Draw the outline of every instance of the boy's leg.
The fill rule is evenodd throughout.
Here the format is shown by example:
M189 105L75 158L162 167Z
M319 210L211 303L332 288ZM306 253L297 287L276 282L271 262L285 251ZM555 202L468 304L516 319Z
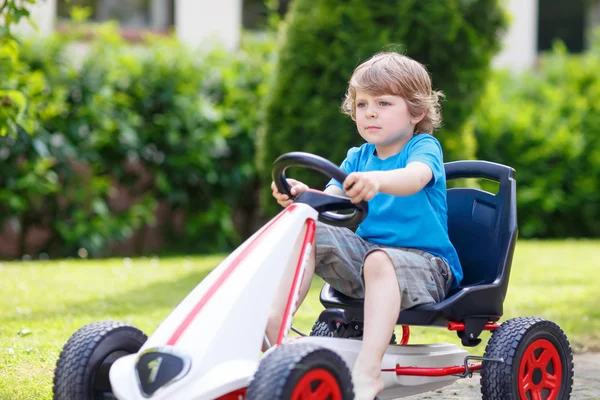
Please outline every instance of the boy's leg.
M366 292L364 306L364 326L363 343L353 371L353 379L355 383L356 400L371 400L383 387L381 376L381 362L386 350L400 311L420 304L437 303L444 298L452 281L452 276L448 265L440 258L419 250L411 249L382 247L367 254L364 261L363 274Z
M355 400L372 400L383 388L383 381L381 377L381 363L397 321L400 310L400 293L394 264L388 255L382 251L373 251L366 257L363 269L365 288L363 341L361 349L353 369L352 377L355 383Z
M297 307L298 309L309 291L316 264L319 265L316 272L323 279L345 295L356 298L363 298L364 294L361 273L362 259L374 247L362 239L349 229L330 226L320 222L316 222L316 229L315 246L312 251L310 261L307 265L300 289ZM269 319L267 330L267 336L272 345L276 339L285 308L276 306L286 301L290 283L284 283L275 301L275 306ZM267 350L265 345L262 350Z
M276 297L276 303L269 317L266 333L270 344L275 344L283 318L283 314L285 310L281 307L277 307L277 305L286 303L289 292L283 285ZM304 300L310 288L315 267L315 250L314 247L305 269L304 275L302 280L296 305L296 310L298 309ZM269 348L264 344L263 344L263 352Z

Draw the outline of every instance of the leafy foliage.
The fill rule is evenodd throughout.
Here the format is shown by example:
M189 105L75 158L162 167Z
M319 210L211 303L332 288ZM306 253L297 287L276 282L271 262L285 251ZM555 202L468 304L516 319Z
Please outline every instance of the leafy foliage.
M9 133L14 134L17 132L19 125L24 125L30 128L34 122L29 119L27 93L18 89L18 83L16 80L17 73L21 66L19 58L19 42L12 33L11 28L29 16L29 12L27 7L36 2L36 0L4 0L0 7L0 20L2 23L0 26L0 75L3 79L0 83L0 137Z
M254 164L254 140L258 117L257 103L264 94L264 78L269 73L272 42L246 38L244 48L234 55L214 48L210 53L194 52L173 39L149 38L145 48L135 50L121 39L113 25L100 27L87 55L77 67L65 56L66 40L57 36L46 42L30 42L23 51L27 67L20 72L24 75L36 74L44 82L39 91L45 93L45 102L35 109L39 124L31 137L24 132L4 138L4 153L0 155L0 168L11 172L0 178L0 221L8 219L24 240L28 230L42 228L53 232L41 250L53 255L73 255L82 247L93 256L110 255L111 245L131 237L143 227L159 223L155 216L161 213L167 221L156 227L171 250L212 251L228 249L246 234L245 217L255 206L252 196L242 196L245 187L256 179ZM156 251L139 242L137 252ZM230 217L235 213L240 227Z
M552 52L541 57L538 69L515 77L505 73L498 73L491 82L473 119L474 130L478 141L477 157L514 166L516 170L520 235L524 237L600 237L600 180L600 78L600 37L596 38L593 49L581 55L569 55L563 45L558 44Z
M277 156L290 151L305 151L318 154L338 163L344 159L347 149L362 142L351 120L340 113L340 103L353 69L375 53L384 50L397 50L425 64L432 76L434 88L445 93L448 99L443 103L444 125L438 136L444 147L446 161L474 157L474 139L471 132L463 129L465 122L477 103L488 75L491 58L499 47L499 33L505 25L504 14L497 0L454 0L442 2L413 0L375 1L295 0L284 24L284 36L266 104L266 118L258 156L262 176L267 177L270 167ZM269 197L268 182L263 182L265 204L271 214L278 208ZM315 187L325 183L312 174L297 175Z

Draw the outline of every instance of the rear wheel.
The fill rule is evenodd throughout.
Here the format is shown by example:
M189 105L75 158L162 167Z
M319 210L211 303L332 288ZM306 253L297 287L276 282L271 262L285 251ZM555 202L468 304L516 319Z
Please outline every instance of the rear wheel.
M336 329L332 331L327 323L317 320L314 325L309 335L312 336L337 337L342 338L348 338L362 340L363 333L362 324L357 322L348 324L342 323L336 323ZM390 340L390 344L396 344L396 337L394 332Z
M146 335L138 329L130 325L111 321L103 321L89 324L81 328L70 337L60 354L55 371L53 393L54 400L102 400L115 399L112 390L109 378L109 371L113 363L121 357L138 352L147 339Z
M353 400L354 396L350 372L344 361L333 351L312 344L302 343L291 343L279 347L263 358L247 392L246 400L301 400L308 399Z
M486 348L485 357L505 359L503 363L484 360L481 372L481 391L484 399L497 400L523 399L528 400L561 400L570 398L573 382L573 355L570 345L566 336L559 326L552 322L540 318L528 317L523 317L505 321L493 334Z

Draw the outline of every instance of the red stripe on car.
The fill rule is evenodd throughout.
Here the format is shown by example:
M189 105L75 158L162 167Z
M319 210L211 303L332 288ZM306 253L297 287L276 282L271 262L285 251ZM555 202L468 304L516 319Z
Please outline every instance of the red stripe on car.
M184 332L189 326L205 305L224 283L249 253L260 243L267 233L281 217L289 212L293 211L296 206L293 203L284 210L266 226L264 230L250 243L242 251L216 280L211 287L210 287L175 331L167 343L169 345L175 345Z

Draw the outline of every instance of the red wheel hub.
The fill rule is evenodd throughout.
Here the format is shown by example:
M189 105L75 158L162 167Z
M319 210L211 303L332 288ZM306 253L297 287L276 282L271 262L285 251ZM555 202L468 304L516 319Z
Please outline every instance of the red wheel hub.
M519 368L519 393L521 399L540 400L556 400L560 391L561 383L563 374L560 356L555 346L549 341L545 339L538 339L529 345L522 357Z
M328 371L324 369L314 369L305 374L300 380L295 387L290 400L341 400L342 398L341 390L337 381L333 375Z

